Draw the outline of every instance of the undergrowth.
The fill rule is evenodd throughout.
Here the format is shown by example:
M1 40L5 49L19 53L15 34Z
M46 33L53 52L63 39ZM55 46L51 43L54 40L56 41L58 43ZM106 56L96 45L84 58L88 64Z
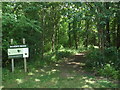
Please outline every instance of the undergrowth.
M110 48L106 48L103 50L102 51L98 49L95 49L89 50L88 54L86 55L87 59L86 62L86 66L93 69L93 70L97 72L101 75L106 77L110 77L115 79L119 79L120 73L119 75L120 71L120 66L119 68L120 64L120 52L116 49L118 48L112 47L108 47Z

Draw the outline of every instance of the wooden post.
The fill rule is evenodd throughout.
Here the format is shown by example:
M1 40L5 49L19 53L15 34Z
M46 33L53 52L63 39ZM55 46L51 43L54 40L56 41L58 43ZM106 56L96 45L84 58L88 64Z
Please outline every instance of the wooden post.
M14 72L14 59L11 59L12 63L12 72ZM11 46L13 43L13 39L11 39Z
M26 62L26 58L24 58L24 67L26 73L27 71L27 67Z
M24 69L26 73L27 71L27 67L26 62L26 58L24 56ZM25 44L25 38L23 38L23 44Z

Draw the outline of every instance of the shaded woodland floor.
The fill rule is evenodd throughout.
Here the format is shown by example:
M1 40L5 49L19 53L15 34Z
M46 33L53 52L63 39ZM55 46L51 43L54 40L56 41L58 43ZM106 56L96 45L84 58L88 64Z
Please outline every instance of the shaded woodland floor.
M84 69L85 63L85 59L84 54L86 53L81 53L74 55L69 58L65 58L65 62L59 63L57 63L53 65L47 66L43 68L39 68L34 70L34 71L26 73L22 72L19 74L20 75L12 73L13 77L10 78L9 81L3 81L3 84L4 88L116 88L120 86L114 83L114 82L107 79L99 76L94 76L96 75L92 72L87 71Z

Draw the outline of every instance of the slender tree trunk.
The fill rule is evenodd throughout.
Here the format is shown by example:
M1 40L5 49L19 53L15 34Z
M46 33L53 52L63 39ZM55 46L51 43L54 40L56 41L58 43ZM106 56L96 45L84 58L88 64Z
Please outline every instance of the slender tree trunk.
M112 27L111 31L112 29L111 33L112 32L111 36L112 36L111 38L112 40L111 39L112 43L111 41L112 45L112 46L116 46L116 41L117 43L116 37L117 39L116 28L116 18L115 18L112 23Z
M118 23L117 28L117 48L120 48L120 23Z
M69 44L69 48L71 48L72 44L71 39L71 24L69 23L68 29L69 28L68 33L69 41L68 39Z
M89 22L90 21L86 20L86 36L85 43L85 47L88 48L88 32L89 26Z
M56 44L59 45L59 22L57 25L56 37Z
M55 20L55 12L51 13L53 16L52 20L53 24L52 22L53 26L53 28L51 41L52 45L52 52L56 51L55 50L55 41L56 37L55 39L56 35L56 31L55 30L56 28L55 23L56 25ZM53 5L52 7L53 11L55 11L55 7Z
M109 24L110 20L111 19L107 18L106 23L106 46L109 47L110 45L110 25ZM106 3L106 9L109 10L109 3Z
M74 32L74 36L75 44L75 48L78 49L77 38L77 34L75 30Z
M99 27L99 21L97 24L98 36L98 45L100 49L101 47L101 38L100 34L101 34Z
M120 9L119 11L120 6L120 2L119 1L118 6L117 19L117 49L119 49L120 47L120 15L119 17L120 13Z
M44 57L44 37L45 39L44 35L45 25L45 17L44 13L45 14L43 9L42 20L41 19L42 23L42 46L41 50L42 54L42 60Z
M76 32L77 24L75 19L74 17L73 26L73 35L75 43L75 48L78 49L77 38L77 30Z
M98 33L98 37L99 43L99 47L102 51L104 48L104 33L102 25L101 27L100 24L97 25Z
M55 50L55 24L53 29L54 29L52 36L52 52L56 51Z
M105 46L109 47L110 45L110 34L109 23L109 19L106 23L106 42L107 40L106 44L108 45Z
M104 44L105 46L104 41L104 28L102 24L99 23L104 19L100 17L99 17L97 23L98 35L99 43L99 47L102 51L104 48ZM101 13L102 13L101 9L99 7L98 12Z
M80 32L76 32L78 33L77 41L78 47L79 49L79 41L81 37L80 36ZM78 28L80 31L81 27L80 29L81 25L81 20L78 24Z

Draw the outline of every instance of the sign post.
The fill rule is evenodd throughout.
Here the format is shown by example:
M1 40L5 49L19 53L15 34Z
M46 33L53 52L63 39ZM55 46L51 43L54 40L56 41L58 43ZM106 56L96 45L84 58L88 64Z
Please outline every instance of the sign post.
M26 61L26 57L24 57L24 68L25 72L27 72L27 68ZM23 38L23 44L25 44L25 38Z
M11 61L12 59L12 72L14 72L14 59L12 57ZM11 46L13 43L13 39L11 39Z

